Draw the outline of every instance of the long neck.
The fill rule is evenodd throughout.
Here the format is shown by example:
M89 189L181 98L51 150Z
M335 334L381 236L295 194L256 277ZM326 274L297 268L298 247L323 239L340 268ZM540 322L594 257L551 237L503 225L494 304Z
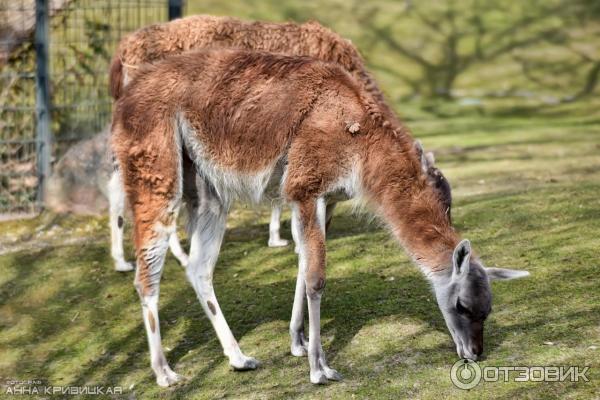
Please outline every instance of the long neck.
M375 206L396 237L426 274L437 272L447 269L451 264L452 251L460 239L451 226L439 197L432 187L428 184L413 146L413 141L409 136L401 133L395 136L389 132L378 132L366 138L366 150L362 168L362 177L365 194Z

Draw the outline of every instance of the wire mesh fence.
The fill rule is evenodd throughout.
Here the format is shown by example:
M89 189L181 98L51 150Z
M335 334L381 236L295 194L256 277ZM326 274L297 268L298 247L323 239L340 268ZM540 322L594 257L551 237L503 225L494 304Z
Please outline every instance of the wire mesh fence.
M38 156L40 150L39 123L39 110L36 118L36 73L39 82L39 67L35 52L40 50L40 40L46 40L48 55L47 63L50 112L51 162L57 160L73 142L89 137L100 131L110 122L111 102L108 90L108 69L111 57L119 41L124 34L149 24L166 20L180 2L163 0L38 0L38 22L40 2L47 7L47 36L36 34L36 0L0 0L0 215L37 212L43 205L40 195L41 174Z

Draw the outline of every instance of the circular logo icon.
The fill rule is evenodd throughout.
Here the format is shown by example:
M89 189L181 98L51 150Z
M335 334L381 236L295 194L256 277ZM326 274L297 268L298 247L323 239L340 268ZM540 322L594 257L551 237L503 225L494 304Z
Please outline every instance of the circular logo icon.
M458 388L465 390L471 389L478 385L482 377L482 371L480 366L475 361L468 359L461 359L452 366L450 373L450 377L453 384Z

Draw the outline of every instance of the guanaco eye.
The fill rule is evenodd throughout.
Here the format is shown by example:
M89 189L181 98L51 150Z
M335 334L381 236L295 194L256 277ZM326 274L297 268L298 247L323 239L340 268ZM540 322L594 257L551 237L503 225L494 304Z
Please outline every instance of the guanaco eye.
M461 304L460 299L457 299L456 306L457 312L462 315L469 315L471 314L470 310L469 310Z

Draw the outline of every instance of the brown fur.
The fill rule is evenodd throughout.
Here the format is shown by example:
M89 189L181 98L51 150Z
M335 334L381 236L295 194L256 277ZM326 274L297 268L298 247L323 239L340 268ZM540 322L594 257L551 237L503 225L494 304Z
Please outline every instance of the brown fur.
M197 15L165 23L152 25L137 31L123 38L114 56L110 70L110 88L112 96L117 100L123 92L125 73L130 80L137 74L141 64L160 60L168 56L205 48L232 48L272 52L295 56L308 56L325 61L338 63L355 77L363 87L378 103L388 119L396 118L385 102L383 94L365 68L363 60L356 48L349 41L314 21L301 24L291 23L248 22L229 17L220 17L204 15Z
M156 322L153 313L150 311L148 311L148 318L150 325L151 331L154 333L156 330Z
M382 115L397 125L401 124L393 111L388 106L381 91L370 74L366 71L363 60L356 48L349 41L314 21L302 24L288 23L249 22L233 18L198 15L160 24L152 25L137 31L123 38L115 54L111 67L110 78L111 92L114 98L119 99L125 85L124 74L131 80L144 68L142 64L161 60L168 56L204 48L237 48L251 50L260 50L295 56L308 56L318 59L337 63L349 72L371 97ZM446 201L449 219L451 199L448 182L437 168L429 172L429 179ZM346 121L353 131L357 126L354 121Z
M176 116L183 115L194 129L195 137L202 145L205 158L225 171L240 174L253 174L275 164L280 158L287 157L287 177L282 191L287 200L298 204L307 222L307 242L310 252L307 286L318 291L324 284L324 243L311 221L315 201L357 163L361 166L361 182L365 193L405 247L422 266L433 271L448 268L458 237L450 225L440 198L423 171L411 137L402 126L386 121L385 114L368 93L344 70L337 65L303 57L290 57L268 53L225 50L205 50L175 56L141 70L117 104L113 121L113 149L121 166L126 190L133 208L135 225L135 243L138 250L138 268L145 268L140 252L156 239L156 224L163 224L169 203L178 200L178 170L182 165L174 129ZM349 121L359 123L360 131L352 134L345 129ZM198 155L188 148L192 159Z
M304 230L305 241L308 248L308 255L306 277L307 282L311 283L307 288L307 294L310 296L320 292L325 288L325 272L326 258L325 237L321 228L318 224L316 216L316 201L300 202L299 210L300 216Z
M442 203L447 211L446 212L450 223L452 223L451 210L452 203L451 190L450 184L443 174L440 169L434 166L429 166L426 172L429 178L430 182L439 194L441 199Z

